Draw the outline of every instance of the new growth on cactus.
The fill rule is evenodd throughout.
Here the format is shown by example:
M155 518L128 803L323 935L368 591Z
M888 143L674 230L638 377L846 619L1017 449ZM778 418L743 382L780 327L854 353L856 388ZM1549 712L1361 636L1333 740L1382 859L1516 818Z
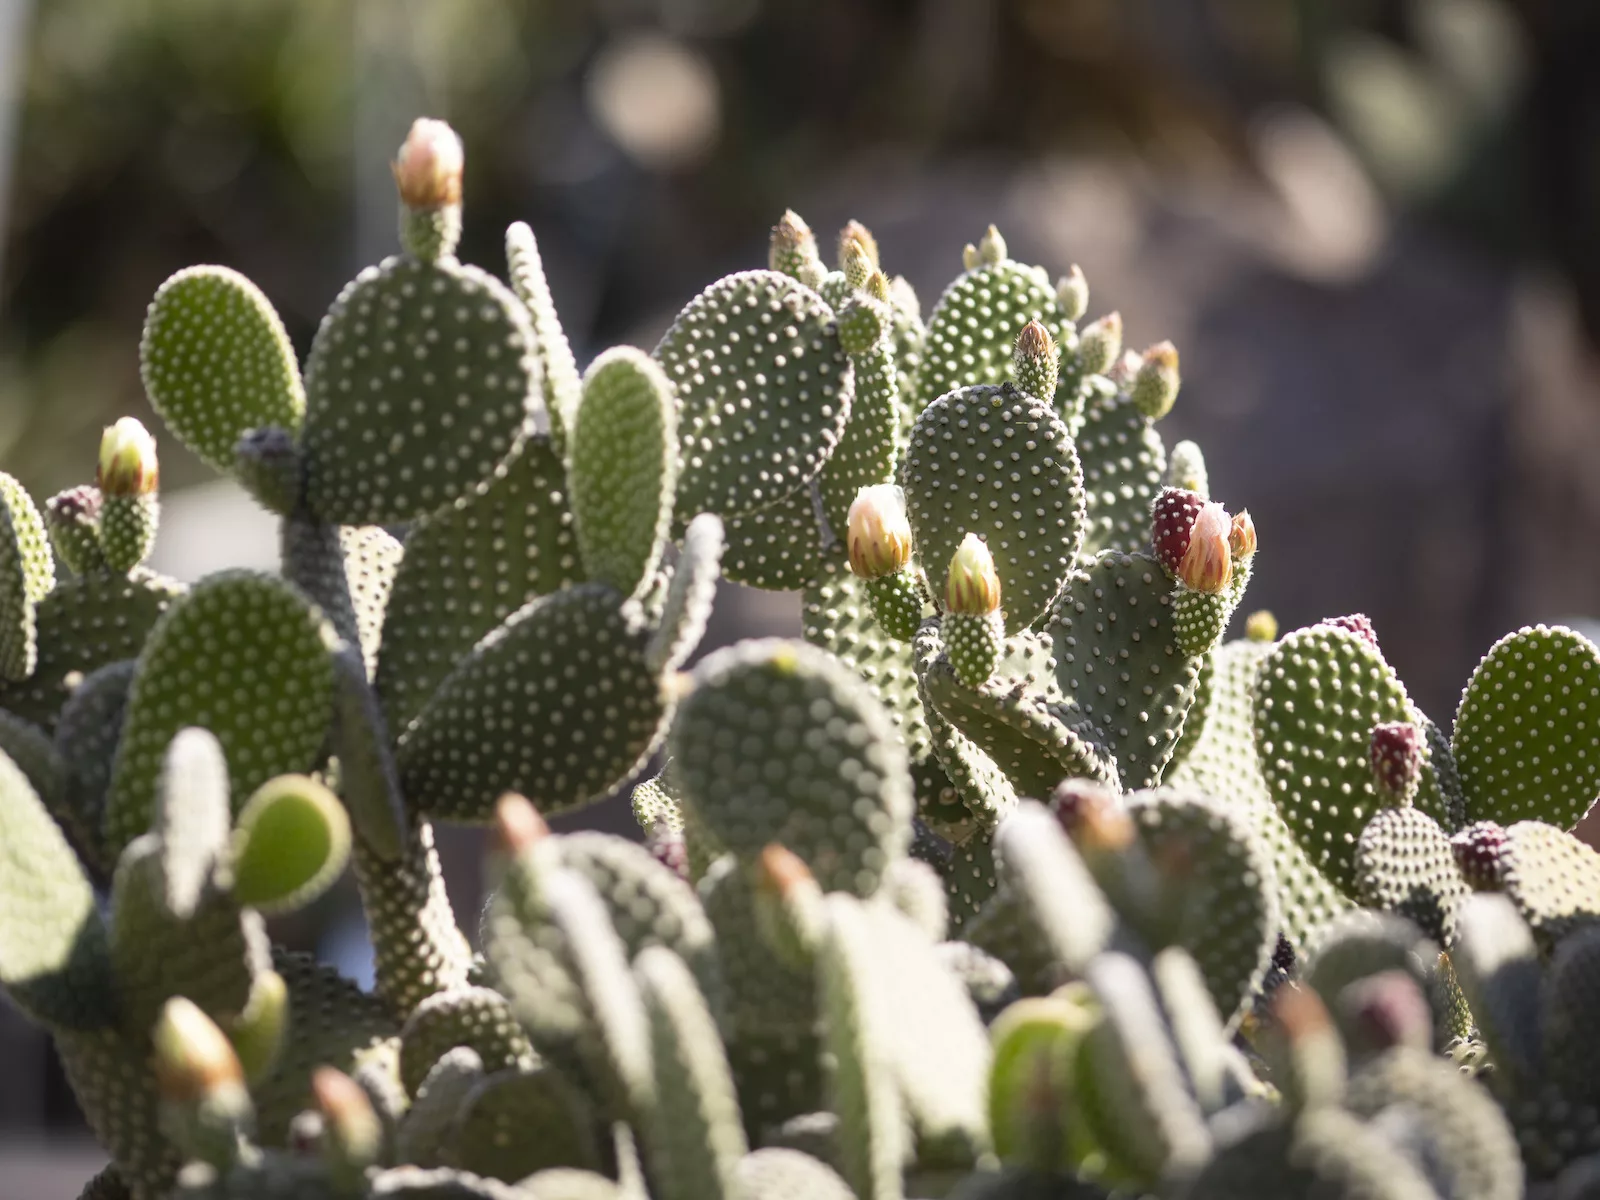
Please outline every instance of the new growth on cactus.
M282 574L225 571L186 588L144 567L157 527L156 441L135 421L107 430L94 482L36 503L0 474L0 988L50 1033L111 1163L84 1195L152 1200L273 1196L688 1200L1032 1196L1500 1198L1586 1195L1600 1173L1600 1057L1592 1017L1600 915L1600 857L1569 832L1600 792L1600 650L1571 629L1527 627L1491 647L1444 728L1413 703L1362 616L1286 629L1264 611L1225 641L1259 553L1254 520L1214 497L1201 448L1160 434L1181 387L1172 345L1126 354L1117 313L1088 321L1088 281L1021 263L991 225L927 313L858 221L840 231L831 270L800 215L781 215L766 260L692 297L654 351L616 346L578 369L526 224L506 231L508 283L458 260L465 155L448 125L419 120L394 160L402 251L354 278L329 308L302 366L266 296L224 266L180 270L155 293L140 345L143 383L167 430L280 518ZM351 866L374 942L373 990L274 944L266 918L314 901ZM804 638L727 646L688 670L720 579L802 594ZM434 846L438 820L490 825L489 903L471 932L452 913ZM628 786L645 845L602 833L553 833L548 820Z

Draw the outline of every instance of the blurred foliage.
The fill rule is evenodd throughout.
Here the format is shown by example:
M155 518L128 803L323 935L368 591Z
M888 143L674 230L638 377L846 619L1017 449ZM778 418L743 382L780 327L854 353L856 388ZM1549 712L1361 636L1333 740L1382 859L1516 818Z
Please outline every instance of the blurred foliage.
M1336 124L1394 208L1437 220L1502 253L1548 253L1578 281L1595 330L1600 324L1600 111L1600 6L1586 0L299 0L54 0L36 4L25 45L0 304L0 460L40 491L81 479L99 426L121 411L141 412L136 346L143 305L167 273L195 261L221 261L252 275L276 301L302 350L338 285L393 242L385 153L418 111L449 117L467 139L472 220L463 256L498 266L500 228L526 218L538 229L564 314L581 340L616 336L720 269L744 260L777 211L822 179L922 170L952 156L979 155L999 164L1058 149L1139 158L1175 172L1250 170L1252 122L1285 102L1316 107ZM201 474L174 454L166 472L175 485Z

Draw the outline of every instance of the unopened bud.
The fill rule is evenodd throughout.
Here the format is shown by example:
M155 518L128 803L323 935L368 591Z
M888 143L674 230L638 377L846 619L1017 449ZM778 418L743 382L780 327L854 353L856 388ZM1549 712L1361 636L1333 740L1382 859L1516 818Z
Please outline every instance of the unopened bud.
M821 940L825 921L822 908L823 892L805 861L781 844L771 842L761 852L756 869L755 912L758 928L769 949L792 967L801 968L810 964Z
M1170 412L1180 389L1179 361L1177 352L1171 341L1163 341L1145 351L1132 384L1131 397L1138 410L1149 420L1159 420Z
M1018 386L1025 394L1048 403L1053 401L1059 376L1060 351L1055 340L1043 324L1036 320L1029 322L1019 334L1014 349L1014 365Z
M1057 282L1056 289L1057 300L1067 319L1075 322L1080 319L1087 309L1089 294L1087 281L1080 267L1073 263L1068 272Z
M1457 866L1469 887L1476 891L1500 891L1505 851L1508 844L1506 829L1492 821L1480 821L1469 825L1452 836L1451 847Z
M1139 353L1130 349L1124 349L1116 361L1104 374L1120 389L1125 390L1131 386L1143 362L1142 357Z
M323 1121L321 1148L331 1170L346 1181L352 1182L380 1157L383 1148L384 1132L382 1123L366 1091L350 1076L332 1067L321 1066L312 1073L311 1087L314 1100Z
M1339 993L1337 1004L1344 1017L1353 1042L1352 1050L1364 1056L1404 1046L1426 1051L1432 1047L1433 1019L1429 1004L1413 976L1405 970L1391 969L1353 981Z
M1423 734L1415 724L1408 722L1388 722L1375 725L1370 733L1370 763L1380 794L1390 804L1409 805L1415 797L1420 781L1423 764Z
M1105 786L1086 779L1073 778L1062 781L1052 792L1048 805L1064 831L1080 849L1099 851L1118 851L1130 845L1135 837L1132 822L1114 792Z
M154 1072L161 1097L169 1102L187 1104L205 1100L227 1090L244 1088L244 1072L233 1046L218 1026L192 1001L180 996L167 1001L151 1034Z
M46 501L44 512L45 523L58 558L77 574L85 574L97 568L105 569L104 557L98 541L98 528L102 504L101 492L91 485L81 485L56 494Z
M1253 556L1257 548L1257 537L1253 522L1247 510L1243 510L1233 516L1229 534L1229 546L1230 554L1236 562L1241 562Z
M100 448L97 475L97 485L103 497L124 497L150 495L158 490L159 472L155 440L137 418L123 417L104 431Z
M1210 594L1220 594L1232 580L1232 566L1229 547L1230 519L1224 507L1219 503L1211 502L1204 505L1191 527L1188 546L1178 566L1177 576L1190 590Z
M1263 609L1250 613L1246 620L1245 633L1247 639L1254 642L1269 643L1277 639L1279 628L1278 620L1270 610Z
M1007 248L1005 240L996 227L990 224L979 242L977 248L977 254L980 264L988 266L998 265L1007 258Z
M769 243L769 266L772 270L798 278L798 273L803 266L820 263L820 257L813 232L804 220L792 210L786 210L771 232Z
M840 269L845 270L848 242L857 245L870 261L873 268L877 269L881 264L879 249L874 237L868 229L860 222L853 219L846 223L839 235L838 253Z
M491 852L506 858L515 858L550 835L550 830L543 817L528 799L514 792L507 792L500 797L495 810L495 820L490 840Z
M881 270L875 270L863 286L865 293L872 298L883 303L889 303L891 299L891 287L888 279Z
M963 267L967 270L975 270L982 264L977 247L969 242L963 247L962 256Z
M850 240L842 244L840 270L849 288L853 291L863 289L877 268L864 247L858 241Z
M1318 623L1342 629L1357 636L1370 645L1372 649L1381 651L1373 624L1365 614L1356 613L1325 619Z
M849 559L852 571L861 578L870 580L892 575L905 567L912 554L912 534L906 512L904 494L897 485L882 484L861 488L849 511L847 537Z
M804 860L786 847L778 843L771 843L762 850L759 860L759 881L761 886L777 896L789 896L800 890L817 887L815 878Z
M975 534L968 532L952 558L947 576L946 606L952 612L986 616L1000 609L1001 589L993 558L985 542Z
M1079 344L1080 371L1084 376L1108 373L1122 351L1123 330L1122 319L1119 312L1114 311L1096 319L1081 330Z
M392 166L393 173L402 203L414 210L435 209L461 204L464 151L460 138L445 121L419 117L414 123Z

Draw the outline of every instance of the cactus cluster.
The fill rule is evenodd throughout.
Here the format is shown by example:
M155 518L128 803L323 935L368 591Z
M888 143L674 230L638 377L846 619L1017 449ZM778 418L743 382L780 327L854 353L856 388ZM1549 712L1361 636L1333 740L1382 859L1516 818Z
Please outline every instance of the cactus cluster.
M1569 832L1600 792L1600 649L1566 628L1523 628L1489 649L1445 729L1411 701L1364 616L1333 617L1283 634L1264 611L1226 642L1258 552L1253 519L1214 500L1200 448L1160 436L1181 384L1174 348L1125 353L1116 313L1087 322L1088 282L1016 262L991 227L927 315L858 222L842 230L832 270L798 215L777 222L767 267L723 278L688 303L654 352L613 348L579 372L525 225L506 235L509 285L457 260L464 156L447 125L419 120L396 160L402 253L358 275L329 308L302 369L267 298L220 266L180 271L155 294L140 349L146 392L170 432L280 518L282 574L225 571L186 588L145 568L160 517L156 443L135 420L106 431L94 482L36 504L0 475L0 988L50 1032L111 1163L83 1194L94 1197L591 1197L636 1200L1059 1196L1499 1198L1600 1195L1600 1045L1589 1021L1600 962L1600 857ZM315 900L350 866L376 951L371 991L273 943L267 919ZM720 579L803 593L803 639L741 642L687 669ZM435 820L490 825L489 903L470 932L451 912L434 847ZM545 824L630 783L643 843Z

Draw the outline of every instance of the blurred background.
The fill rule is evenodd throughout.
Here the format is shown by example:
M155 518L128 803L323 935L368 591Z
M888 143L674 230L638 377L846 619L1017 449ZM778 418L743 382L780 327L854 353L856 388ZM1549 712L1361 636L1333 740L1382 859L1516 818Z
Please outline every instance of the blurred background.
M1246 608L1271 607L1287 628L1341 612L1366 611L1417 701L1445 721L1476 658L1509 627L1600 612L1600 238L1600 8L1590 0L559 0L0 0L0 464L40 497L90 478L101 426L132 412L161 436L165 519L157 567L187 579L226 565L274 566L274 525L164 436L139 388L137 346L145 305L164 277L193 262L224 263L253 277L276 303L301 353L343 281L396 246L388 162L414 115L447 117L467 143L465 259L502 272L505 224L528 219L539 237L555 297L581 362L618 341L650 347L685 300L720 273L764 264L766 230L786 206L802 212L824 241L850 216L874 229L889 272L906 274L929 309L960 266L960 247L995 221L1019 259L1088 273L1092 315L1119 308L1135 347L1170 336L1182 351L1184 390L1163 432L1203 443L1216 498L1254 514L1263 549ZM0 1200L69 1196L97 1165L45 1043L0 1008ZM799 630L794 598L728 592L713 639ZM361 938L335 897L304 926L282 930L360 972ZM467 922L475 910L476 848L464 837L451 847L452 878Z

